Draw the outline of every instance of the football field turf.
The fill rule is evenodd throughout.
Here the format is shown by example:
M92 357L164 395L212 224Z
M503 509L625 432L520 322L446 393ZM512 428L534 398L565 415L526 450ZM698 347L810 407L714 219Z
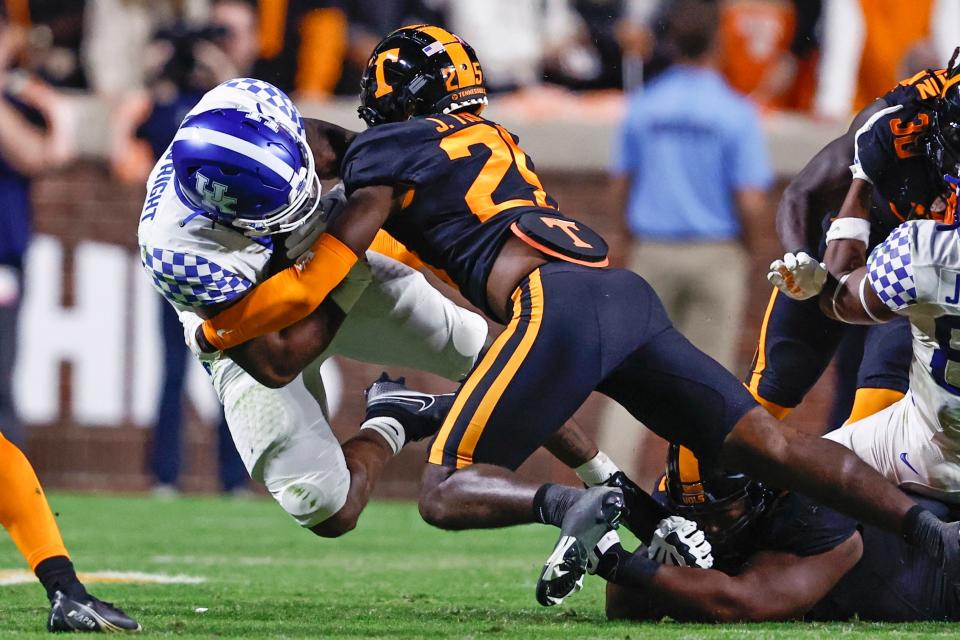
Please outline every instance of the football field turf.
M585 589L558 608L544 609L535 604L534 586L539 566L555 540L555 530L542 527L451 533L434 530L421 521L413 504L375 502L365 513L357 530L338 540L322 540L300 529L268 499L182 498L168 501L144 497L97 497L53 493L50 498L78 568L82 572L139 572L155 579L176 578L189 581L181 584L133 583L120 582L92 584L90 590L103 599L115 602L140 620L148 637L219 638L716 638L910 637L954 634L955 624L882 625L859 623L834 624L690 625L667 622L640 625L605 622L602 581L588 577ZM8 536L0 534L0 639L49 637L43 630L46 608L42 589L37 582L10 585L23 565Z

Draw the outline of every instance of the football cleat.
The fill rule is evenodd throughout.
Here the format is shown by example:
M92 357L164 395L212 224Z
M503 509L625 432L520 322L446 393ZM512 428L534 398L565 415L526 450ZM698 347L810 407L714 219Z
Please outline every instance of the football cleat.
M453 404L455 394L429 394L407 389L404 378L392 379L385 372L365 390L367 412L364 421L377 417L392 417L401 424L405 432L405 442L418 441L434 435L438 432L446 416Z
M139 632L142 628L138 622L110 603L102 601L88 594L83 600L71 598L61 591L56 591L52 601L47 627L49 632L104 632L108 633Z
M537 601L544 606L554 606L582 588L584 575L587 571L590 554L606 534L617 527L624 508L624 498L621 489L600 486L588 489L570 508L563 517L560 536L551 554L545 563L537 583L536 592Z
M622 471L618 471L603 482L600 486L620 488L623 492L625 507L624 513L622 518L624 526L646 544L649 544L660 521L670 516L671 512L645 492Z

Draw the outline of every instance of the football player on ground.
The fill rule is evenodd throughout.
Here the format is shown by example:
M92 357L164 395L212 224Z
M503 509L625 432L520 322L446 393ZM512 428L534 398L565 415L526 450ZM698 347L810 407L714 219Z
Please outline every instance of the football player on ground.
M47 627L50 632L72 631L95 632L137 632L142 629L137 622L111 603L102 601L87 592L77 575L39 481L30 463L21 451L0 433L0 523L10 535L14 543L46 590L51 606Z
M880 412L846 426L825 436L841 443L894 482L913 491L955 503L960 501L960 282L960 226L928 220L909 220L901 225L870 253L865 266L850 270L849 263L863 262L864 242L851 239L838 240L839 254L860 256L834 263L828 251L826 264L798 260L790 254L774 264L769 277L794 295L816 299L825 315L838 321L854 324L880 324L903 316L910 320L913 336L910 386L905 397ZM955 185L960 184L960 70L952 67L943 77L941 93L930 112L905 112L904 116L926 124L924 137L920 139L928 157L935 159L938 176ZM881 178L862 155L854 166L855 180L839 221L867 228L870 185Z
M777 216L777 231L784 248L794 254L823 258L825 254L846 272L862 265L866 254L907 218L928 218L950 222L956 213L956 198L923 145L933 122L935 104L943 87L946 70L922 72L902 83L859 113L845 134L824 147L790 183L781 198ZM910 340L909 324L904 318L872 327L853 327L822 315L816 300L798 300L775 288L765 313L753 367L745 381L754 397L780 419L801 401L827 367L844 335L858 334L863 343L863 355L859 365L856 397L848 422L871 415L902 398L909 384ZM857 206L862 197L867 221L853 221L842 209ZM856 240L864 245L854 250L841 240Z
M689 451L673 445L668 453L667 472L660 485L666 505L676 513L696 521L713 542L714 570L659 566L642 554L625 552L613 532L601 542L602 553L595 571L610 581L607 590L607 616L612 619L657 620L669 615L672 619L714 622L752 622L797 619L839 621L851 619L889 621L960 620L957 577L948 575L937 562L896 535L869 525L863 525L800 494L777 492L741 474L733 474L700 465ZM948 506L930 499L916 498L917 502L941 517L948 517Z
M205 352L233 347L251 338L292 325L318 305L383 228L461 288L461 293L491 318L508 325L463 382L431 448L421 490L420 512L428 522L448 530L542 522L560 526L562 534L538 581L537 596L542 605L556 604L575 590L586 569L588 553L621 516L622 493L612 488L579 489L517 481L513 470L563 425L594 389L610 396L662 437L688 445L701 459L748 472L777 485L801 490L864 521L900 533L955 570L960 568L960 526L939 521L841 446L783 426L757 404L737 379L693 346L672 327L655 293L639 275L607 267L605 241L583 224L562 214L543 188L531 162L508 130L478 115L487 101L481 66L470 46L439 27L423 25L395 30L376 47L363 77L360 114L371 126L348 146L341 171L349 202L314 245L318 249L310 262L267 280L226 311L206 321L198 330L198 343ZM310 286L289 287L291 279L312 282Z
M346 280L333 288L326 302L302 310L310 315L283 332L262 336L221 354L201 356L223 405L233 438L252 478L262 483L297 522L320 536L339 536L353 528L385 463L407 442L433 435L440 426L437 419L412 419L401 425L377 399L387 391L421 409L425 416L446 414L453 397L403 392L401 384L381 378L368 390L369 413L358 434L340 446L329 428L319 367L325 359L337 354L365 361L414 367L458 381L466 376L484 345L488 327L481 317L456 305L429 285L422 274L391 256L418 267L421 263L383 232L361 261L350 250L333 248L345 265ZM336 178L344 149L355 134L302 118L287 96L266 82L237 78L210 91L188 115L170 148L152 172L138 230L143 262L155 286L179 312L190 345L203 318L230 307L272 273L296 262L289 271L288 294L312 285L306 267L332 245L328 239L315 242L343 200L342 189L334 188L318 199L320 178ZM589 484L615 484L640 501L644 495L572 425L553 438L551 449ZM646 540L665 513L647 496L643 523L632 528ZM707 561L687 554L690 563ZM683 542L678 540L677 553L684 554Z

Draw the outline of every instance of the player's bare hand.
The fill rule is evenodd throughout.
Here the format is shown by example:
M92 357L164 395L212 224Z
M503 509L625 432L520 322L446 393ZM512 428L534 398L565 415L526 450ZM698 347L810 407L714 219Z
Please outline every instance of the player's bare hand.
M662 564L710 569L713 565L712 547L706 539L704 532L700 530L695 522L679 516L671 516L662 520L655 531L647 551L648 557Z
M776 260L771 264L767 277L768 281L789 297L796 300L805 300L818 295L823 288L827 278L827 270L825 265L804 252L800 252L795 255L791 253L785 254L783 260Z

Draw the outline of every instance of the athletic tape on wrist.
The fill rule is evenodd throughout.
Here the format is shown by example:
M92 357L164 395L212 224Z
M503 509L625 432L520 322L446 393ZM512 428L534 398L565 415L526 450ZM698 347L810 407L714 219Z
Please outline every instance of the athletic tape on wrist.
M870 230L870 223L867 219L845 217L847 218L837 218L831 224L826 234L826 241L828 245L831 241L847 239L860 241L863 242L865 246L869 246Z

